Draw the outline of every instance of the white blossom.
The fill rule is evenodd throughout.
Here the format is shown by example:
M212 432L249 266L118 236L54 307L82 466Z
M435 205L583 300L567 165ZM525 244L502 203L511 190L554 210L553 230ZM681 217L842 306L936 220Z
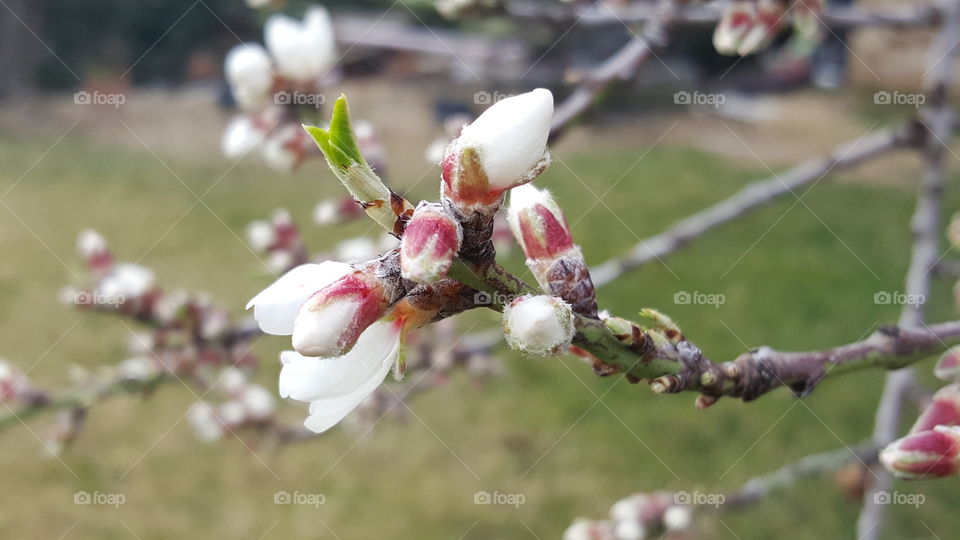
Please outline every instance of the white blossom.
M226 55L225 66L226 77L238 105L243 109L253 109L265 104L268 100L274 79L270 58L265 49L258 44L247 43L236 46Z
M102 279L96 292L111 299L128 299L141 297L152 289L155 283L155 277L153 271L137 264L122 263L114 266L112 272Z
M306 264L294 268L250 300L246 307L247 309L254 308L254 315L262 330L267 333L277 335L292 335L294 328L294 322L299 308L310 296L353 270L351 266L342 262L328 261L320 264Z
M234 118L230 121L225 130L221 142L221 150L224 155L229 158L236 159L245 155L261 144L264 138L264 132L256 126L255 122L250 117L241 115Z
M333 27L326 9L316 6L310 8L304 16L302 22L282 14L273 15L267 20L264 31L266 45L276 63L278 73L284 77L300 82L308 82L319 78L336 61Z

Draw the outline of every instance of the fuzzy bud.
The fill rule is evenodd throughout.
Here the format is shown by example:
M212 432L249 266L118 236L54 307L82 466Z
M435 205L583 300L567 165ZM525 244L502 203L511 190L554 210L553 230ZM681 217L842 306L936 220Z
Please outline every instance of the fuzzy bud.
M353 347L362 332L385 313L388 303L381 285L375 277L362 271L353 271L312 295L300 308L295 319L292 337L292 343L297 352L305 356L333 357L342 355Z
M446 276L459 249L462 239L462 231L458 222L443 210L442 205L433 203L422 203L416 210L407 225L401 240L401 248L400 253L402 277L421 283L432 283Z
M510 348L524 353L543 356L560 354L567 350L575 333L573 312L570 306L560 298L549 296L524 296L514 300L505 308L503 316L503 330Z
M504 191L531 181L543 171L549 163L549 154L545 151L553 114L553 96L549 90L537 89L530 92L498 101L477 118L473 123L463 128L459 137L450 143L441 164L444 195L461 207L486 207L496 205Z
M956 347L947 351L938 361L934 369L935 376L940 379L949 381L956 380L960 380L960 347Z
M923 411L909 433L917 433L934 429L937 425L952 426L960 425L960 384L952 384L940 389L933 397L931 404Z
M954 475L960 471L960 427L952 426L938 426L932 430L912 434L896 441L885 448L880 454L880 460L886 469L898 477L913 480Z

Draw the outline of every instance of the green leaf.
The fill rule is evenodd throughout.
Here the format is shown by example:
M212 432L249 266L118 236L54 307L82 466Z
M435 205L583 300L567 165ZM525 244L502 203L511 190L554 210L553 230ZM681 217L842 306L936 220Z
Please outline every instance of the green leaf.
M331 144L339 148L344 154L360 164L366 164L365 160L358 147L350 121L349 110L346 96L342 95L335 101L330 126L329 133Z

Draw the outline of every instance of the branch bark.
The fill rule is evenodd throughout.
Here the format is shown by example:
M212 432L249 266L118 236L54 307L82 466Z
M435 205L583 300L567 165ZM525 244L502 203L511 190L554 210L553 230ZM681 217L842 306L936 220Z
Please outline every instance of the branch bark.
M730 197L719 202L676 223L662 233L643 240L624 255L613 258L591 269L595 285L600 286L611 282L623 274L655 260L659 260L682 247L690 241L718 226L734 220L785 195L834 173L851 168L894 151L918 143L918 133L924 130L915 120L898 129L880 132L859 140L846 143L832 152L829 156L806 161L778 175L749 184Z
M948 101L948 91L951 80L954 49L960 39L960 1L952 0L943 4L945 20L930 48L927 78L924 85L927 91L930 105L924 112L924 122L929 131L923 153L926 163L926 169L919 187L915 212L911 224L914 240L910 264L906 278L905 293L920 298L929 298L931 276L939 260L939 240L942 229L941 203L944 186L946 141L950 138L953 120ZM899 432L902 406L909 387L913 384L914 374L910 369L888 375L877 411L873 436L874 443L883 446L893 441ZM885 505L876 504L875 495L881 491L889 491L894 479L887 471L877 469L878 479L865 494L861 513L857 525L857 536L862 540L876 540L881 536ZM903 306L899 324L916 329L925 325L925 307L922 302Z

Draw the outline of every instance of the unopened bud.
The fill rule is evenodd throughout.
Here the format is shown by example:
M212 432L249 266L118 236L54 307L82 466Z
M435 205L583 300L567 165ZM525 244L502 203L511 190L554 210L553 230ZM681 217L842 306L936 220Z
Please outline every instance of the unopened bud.
M558 297L546 296L524 296L514 300L505 308L503 316L503 328L506 339L511 348L524 353L543 356L559 354L567 350L575 333L573 312L570 306Z
M612 523L607 521L595 521L583 519L576 520L563 534L562 540L613 540L617 537L615 537Z
M940 389L933 397L931 404L922 412L910 432L915 433L930 430L939 425L950 426L960 425L960 384L952 384Z
M563 213L549 192L525 184L512 190L508 212L508 221L512 230L528 259L537 260L550 260L569 255L579 255Z
M277 238L272 224L264 220L258 220L248 224L246 231L247 240L253 250L257 252L265 252L276 243Z
M960 427L952 426L938 426L932 430L912 434L896 441L885 448L880 454L880 460L886 469L898 477L913 480L954 475L960 471Z
M495 204L506 190L533 180L550 163L546 149L553 113L553 97L549 90L538 89L530 92L498 101L477 118L473 123L465 127L459 137L450 143L441 164L444 194L459 206L489 206Z
M382 287L375 277L362 271L356 271L342 277L314 294L300 308L295 319L292 337L292 343L297 352L305 356L335 357L343 354L351 349L363 331L384 314L388 306Z
M947 351L938 361L934 369L934 375L940 379L949 381L956 380L960 380L960 347L955 347Z
M265 103L274 84L274 78L270 58L265 49L257 44L241 44L232 49L227 55L225 61L226 78L231 88L234 97L238 105L244 109L253 109Z
M460 248L462 237L462 231L458 222L444 211L442 205L434 203L423 203L416 210L407 225L401 240L401 248L400 253L402 277L421 283L432 283L446 276L455 257Z

